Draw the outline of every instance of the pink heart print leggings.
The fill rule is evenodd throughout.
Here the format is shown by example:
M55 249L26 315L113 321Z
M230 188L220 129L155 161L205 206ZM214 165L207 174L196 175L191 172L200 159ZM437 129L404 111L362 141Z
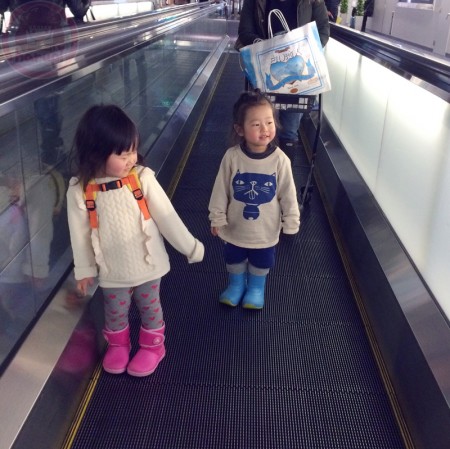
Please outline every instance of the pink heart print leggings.
M133 288L102 288L104 298L105 324L106 328L112 331L118 331L124 329L128 324L129 311L131 304L132 297L136 304L140 314L142 327L146 329L160 329L163 325L163 314L160 302L160 283L161 279L159 278Z

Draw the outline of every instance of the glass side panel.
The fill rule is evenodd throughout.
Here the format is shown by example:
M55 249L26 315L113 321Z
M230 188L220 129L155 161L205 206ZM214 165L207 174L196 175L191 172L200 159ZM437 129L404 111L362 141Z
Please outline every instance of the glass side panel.
M189 24L146 46L136 48L134 52L102 62L98 68L82 78L68 78L66 85L58 79L58 88L47 85L18 102L14 111L0 115L0 239L0 317L1 325L0 348L0 370L5 367L8 357L68 269L72 261L65 203L65 195L69 177L69 154L77 124L82 115L90 106L100 103L114 103L123 108L138 125L141 136L141 153L147 153L165 125L178 101L217 42L226 33L226 21L218 21L212 25L206 18Z

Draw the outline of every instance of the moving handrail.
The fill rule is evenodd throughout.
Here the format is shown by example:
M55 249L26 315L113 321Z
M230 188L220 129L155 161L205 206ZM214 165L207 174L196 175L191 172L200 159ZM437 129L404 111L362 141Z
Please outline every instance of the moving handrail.
M72 28L59 30L49 36L44 33L33 34L33 42L26 38L18 39L14 38L13 45L2 45L0 53L0 104L5 105L10 101L44 84L61 77L74 74L97 60L137 46L142 43L147 43L168 32L169 30L211 13L215 8L206 4L198 3L178 6L113 20L87 24L73 29L73 34L69 34ZM7 106L7 111L14 108Z
M113 33L123 28L133 27L150 21L175 20L189 14L194 10L203 9L205 4L200 4L194 3L140 13L130 16L113 18L105 20L98 20L76 25L71 23L71 18L68 19L69 25L58 29L52 29L50 34L48 31L36 31L32 33L34 43L35 51L59 46L65 37L72 35L81 41L93 36ZM2 37L3 43L0 47L0 57L5 58L26 53L32 53L33 49L30 46L30 35L12 35L7 32Z
M450 63L443 59L438 58L432 55L422 54L420 52L405 48L397 43L393 43L380 37L358 32L350 28L330 23L332 38L357 51L362 55L381 63L392 71L412 81L416 84L432 92L448 102L450 102Z

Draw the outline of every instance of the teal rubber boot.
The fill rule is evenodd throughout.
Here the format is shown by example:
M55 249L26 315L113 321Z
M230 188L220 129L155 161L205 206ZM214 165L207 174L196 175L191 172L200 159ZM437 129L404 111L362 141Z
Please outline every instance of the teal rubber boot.
M246 281L247 273L243 273L237 274L229 273L229 284L225 291L220 295L219 300L220 303L233 307L237 306L240 302L245 292L246 286Z
M262 309L264 305L264 296L265 284L267 275L259 276L249 273L247 281L247 290L244 297L242 301L242 307L248 309Z

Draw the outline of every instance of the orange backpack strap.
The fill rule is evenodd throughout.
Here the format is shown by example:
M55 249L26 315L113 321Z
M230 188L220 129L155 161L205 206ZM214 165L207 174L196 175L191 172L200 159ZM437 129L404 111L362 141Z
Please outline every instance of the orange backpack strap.
M129 188L137 202L144 218L146 220L150 219L151 217L147 204L143 194L138 176L135 168L133 168L127 177L106 183L98 184L93 180L89 181L84 193L85 195L85 202L89 215L90 226L94 229L98 228L98 219L95 201L97 192L102 191L106 191L121 188L125 185Z
M96 194L99 190L99 185L92 180L87 185L84 193L85 197L85 202L87 210L88 210L90 225L92 229L98 228L98 219L96 210L96 206L95 202Z
M134 167L130 172L130 174L126 177L121 180L128 185L138 203L139 206L145 220L147 220L151 218L146 201L143 194L138 176ZM124 182L127 178L129 182Z

